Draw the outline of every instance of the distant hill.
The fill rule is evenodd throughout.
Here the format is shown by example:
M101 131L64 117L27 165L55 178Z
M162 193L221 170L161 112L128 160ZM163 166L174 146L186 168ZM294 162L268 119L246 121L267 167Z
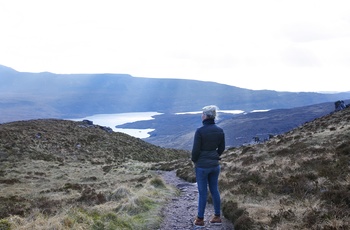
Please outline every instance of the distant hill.
M95 114L101 114L131 112L147 112L151 111L172 113L181 112L196 111L208 104L216 104L221 109L237 109L247 111L259 109L278 109L291 108L327 102L350 99L350 92L333 94L280 92L268 90L250 90L212 82L197 81L193 80L140 78L124 74L56 74L47 72L37 73L20 72L5 66L0 66L0 122L45 118L57 118L61 119L83 117Z
M229 147L236 147L256 141L260 142L269 139L269 137L284 133L315 119L334 112L335 107L333 103L322 103L313 105L286 109L278 109L262 112L249 112L237 115L224 113L219 113L219 120L217 120L217 124L224 129L226 136L226 145ZM193 142L194 131L202 125L200 115L196 114L164 114L155 116L153 120L140 121L116 126L119 128L150 128L156 130L150 133L150 137L143 139L153 144L165 147L191 150ZM348 104L350 101L344 101Z
M247 145L229 149L223 154L221 164L221 174L218 185L222 195L222 207L224 216L232 221L237 229L349 229L350 223L350 182L349 178L350 172L350 108L349 108L323 116L275 137L263 143ZM193 166L191 163L180 162L176 167L179 169L176 174L190 181L195 181Z

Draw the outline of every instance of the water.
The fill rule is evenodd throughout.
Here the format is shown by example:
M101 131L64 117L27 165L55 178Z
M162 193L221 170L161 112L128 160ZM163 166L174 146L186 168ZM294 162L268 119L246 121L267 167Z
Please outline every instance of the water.
M150 120L154 119L153 116L160 115L163 113L153 112L134 112L133 113L129 113L107 114L98 114L81 118L71 119L69 120L77 121L88 120L93 121L94 124L102 126L110 127L113 131L118 132L122 132L135 137L140 138L146 138L150 136L149 133L150 132L154 131L154 129L132 129L116 128L115 126L127 123L145 120Z
M146 138L150 136L150 132L154 131L154 129L134 129L116 128L115 126L138 121L148 120L152 120L156 116L164 113L152 112L133 112L131 113L105 114L98 114L81 118L71 119L69 120L77 121L88 120L93 121L94 124L102 126L110 127L113 131L125 133L132 136L139 138ZM240 110L220 110L218 114L223 113L240 114L245 112ZM203 113L200 111L195 111L191 112L186 112L176 113L177 115L190 114L198 114ZM253 112L265 112L269 110L254 110Z

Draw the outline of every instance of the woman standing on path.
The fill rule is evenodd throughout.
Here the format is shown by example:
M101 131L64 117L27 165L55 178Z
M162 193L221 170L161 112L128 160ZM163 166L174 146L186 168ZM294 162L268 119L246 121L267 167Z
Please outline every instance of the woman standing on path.
M213 199L214 211L215 212L213 217L210 221L211 224L221 224L222 222L220 215L221 205L220 194L218 188L218 179L220 172L220 164L219 166L220 155L225 151L225 135L222 129L215 124L215 119L217 116L217 107L214 105L210 105L203 108L202 121L203 126L197 129L194 136L194 140L191 158L195 165L196 180L199 194L198 203L198 213L194 223L195 226L204 227L204 214L207 200L208 186Z

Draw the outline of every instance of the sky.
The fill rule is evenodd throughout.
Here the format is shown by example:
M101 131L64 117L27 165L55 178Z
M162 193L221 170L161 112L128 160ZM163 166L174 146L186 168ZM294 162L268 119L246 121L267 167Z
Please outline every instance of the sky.
M341 92L350 91L350 1L346 0L185 0L22 0L0 0L0 65L4 65L21 72L50 72L59 74L78 73L118 73L129 74L135 77L190 79L214 82L255 90L267 89L280 91L303 92Z

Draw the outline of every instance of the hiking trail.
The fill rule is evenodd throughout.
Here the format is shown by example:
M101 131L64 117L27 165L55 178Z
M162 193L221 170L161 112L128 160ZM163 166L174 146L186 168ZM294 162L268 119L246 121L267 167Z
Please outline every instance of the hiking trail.
M174 186L180 190L180 195L172 198L172 200L166 205L162 211L162 215L164 216L163 222L158 230L179 230L192 229L215 230L234 230L233 224L222 216L222 225L211 225L209 221L214 213L214 209L212 204L207 203L205 211L205 218L204 216L205 226L203 227L197 227L193 225L193 223L197 213L198 197L198 192L196 183L191 183L177 177L175 171L158 171L158 173L168 185Z

